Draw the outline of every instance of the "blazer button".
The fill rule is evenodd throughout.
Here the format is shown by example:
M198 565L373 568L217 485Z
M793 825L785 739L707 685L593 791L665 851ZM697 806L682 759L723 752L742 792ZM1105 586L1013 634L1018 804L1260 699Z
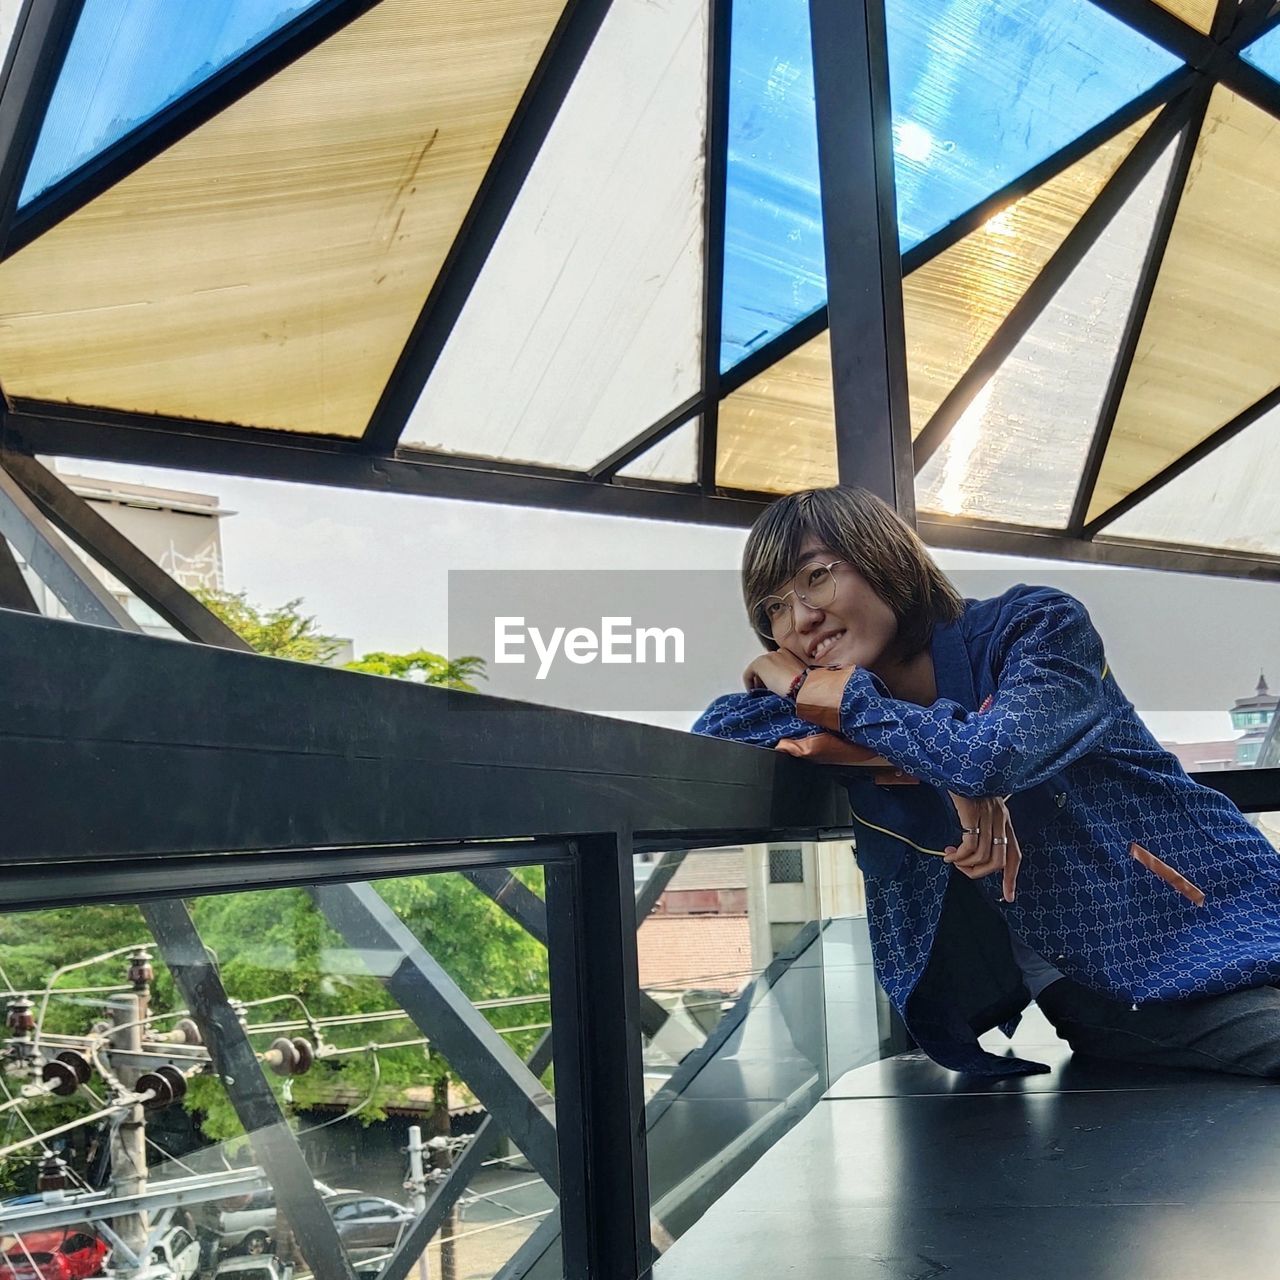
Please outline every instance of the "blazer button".
M1059 793L1056 798L1057 807L1064 808L1067 802L1067 797L1065 793Z

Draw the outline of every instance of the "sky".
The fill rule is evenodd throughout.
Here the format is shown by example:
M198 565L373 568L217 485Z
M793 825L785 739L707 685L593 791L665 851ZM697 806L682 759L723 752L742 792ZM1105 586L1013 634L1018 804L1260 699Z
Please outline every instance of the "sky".
M60 471L215 494L228 512L221 525L226 586L267 607L301 596L324 630L352 639L357 654L375 650L449 649L448 571L466 569L737 570L747 531L302 485L61 458ZM1159 737L1187 742L1233 736L1225 708L1252 692L1262 669L1280 686L1280 585L1146 571L1109 569L941 550L936 557L966 595L991 596L1019 581L1058 586L1083 599L1106 642L1108 659L1122 686ZM733 688L755 647L741 616L734 618L724 673L709 673L687 708L616 713L682 728L717 694Z

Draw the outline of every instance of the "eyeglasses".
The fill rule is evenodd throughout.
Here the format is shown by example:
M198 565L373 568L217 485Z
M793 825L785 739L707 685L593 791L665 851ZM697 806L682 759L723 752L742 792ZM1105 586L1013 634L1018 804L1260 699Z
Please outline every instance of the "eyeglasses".
M770 595L759 602L753 612L756 630L767 639L782 640L794 629L794 600L798 599L809 608L820 609L829 605L834 599L836 587L835 566L847 563L841 559L827 563L811 562L801 567L793 577L790 589L780 594Z

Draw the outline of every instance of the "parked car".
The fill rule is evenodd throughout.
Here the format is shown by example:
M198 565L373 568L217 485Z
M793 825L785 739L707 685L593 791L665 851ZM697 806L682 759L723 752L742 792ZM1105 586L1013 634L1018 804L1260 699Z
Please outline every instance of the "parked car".
M255 1257L245 1256L226 1258L219 1263L212 1280L286 1280L291 1273L291 1268L283 1267L274 1256Z
M191 1232L180 1224L169 1229L151 1250L151 1263L173 1280L193 1280L199 1270L200 1262L200 1244Z
M215 1226L220 1253L238 1251L255 1256L266 1254L274 1242L277 1212L275 1194L271 1187L253 1193L234 1208L222 1210L217 1217ZM317 1180L314 1185L323 1198L345 1194Z
M345 1246L359 1248L393 1248L401 1233L416 1218L414 1211L391 1200L356 1192L336 1194L325 1201Z
M0 1280L83 1280L100 1272L108 1252L107 1244L81 1225L26 1233L20 1237L6 1237L3 1244L4 1252L0 1256Z

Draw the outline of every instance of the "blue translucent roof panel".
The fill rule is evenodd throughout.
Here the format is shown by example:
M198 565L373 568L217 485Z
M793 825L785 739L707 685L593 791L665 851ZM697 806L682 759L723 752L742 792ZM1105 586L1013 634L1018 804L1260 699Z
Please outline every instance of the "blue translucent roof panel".
M888 0L887 12L900 242L905 252L1114 113L1181 65L1175 57L1087 0L936 0ZM826 301L808 0L736 0L733 10L726 207L722 368L727 369Z
M20 208L87 162L318 2L314 0L222 0L218 3L177 3L173 0L86 0L46 115L20 197Z
M1242 52L1245 60L1249 62L1276 80L1280 82L1280 27L1274 27Z

